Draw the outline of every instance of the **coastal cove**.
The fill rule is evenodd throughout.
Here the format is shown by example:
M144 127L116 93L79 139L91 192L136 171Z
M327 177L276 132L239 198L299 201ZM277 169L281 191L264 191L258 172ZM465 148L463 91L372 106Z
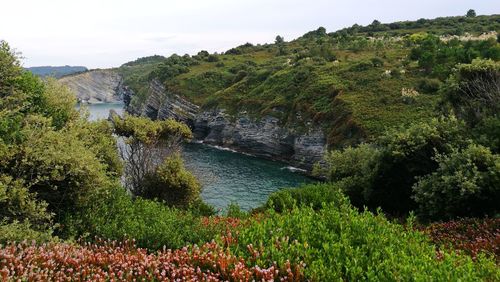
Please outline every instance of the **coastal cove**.
M282 188L296 187L304 183L310 183L311 179L285 163L263 159L250 155L240 153L224 148L193 142L184 146L182 154L187 168L196 175L202 186L201 196L204 201L218 209L225 209L231 203L238 204L242 210L249 210L263 204L271 193ZM89 112L89 120L107 119L110 110L114 110L119 114L123 113L123 104L118 103L85 104Z

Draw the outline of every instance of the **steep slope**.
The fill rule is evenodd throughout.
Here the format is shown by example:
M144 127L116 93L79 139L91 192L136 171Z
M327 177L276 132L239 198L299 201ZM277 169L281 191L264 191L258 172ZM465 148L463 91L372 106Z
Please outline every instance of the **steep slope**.
M117 70L124 78L124 83L130 86L134 94L124 99L130 112L160 119L171 117L183 120L191 126L197 137L205 142L229 147L265 157L284 160L307 169L317 162L328 148L338 148L370 140L384 132L389 128L426 120L436 115L439 100L438 89L457 63L468 63L475 58L500 59L500 48L496 39L500 26L500 15L474 17L455 17L388 24L375 23L366 27L355 27L332 33L320 28L290 42L277 37L275 44L253 45L249 43L231 49L222 54L213 54L203 51L194 56L147 57L125 64Z

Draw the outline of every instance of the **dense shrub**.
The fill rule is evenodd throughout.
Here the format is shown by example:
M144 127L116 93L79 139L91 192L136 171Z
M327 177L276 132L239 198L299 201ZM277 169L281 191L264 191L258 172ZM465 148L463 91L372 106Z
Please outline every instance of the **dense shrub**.
M421 217L429 219L446 219L465 216L480 217L487 215L494 216L500 212L499 201L500 203L500 156L492 154L488 148L475 145L471 145L462 150L455 150L448 155L438 154L435 159L440 164L436 171L423 177L414 185L415 199L419 206L418 210Z
M278 212L284 212L293 209L293 208L302 206L311 207L316 210L322 208L325 203L332 203L337 206L345 205L348 201L338 185L326 184L308 184L310 185L305 185L298 188L284 189L271 194L264 208L270 208Z
M500 62L496 62L489 60L475 60L470 64L459 65L457 69L448 81L443 91L445 102L449 103L457 116L464 119L471 125L475 125L482 119L491 116L497 116L500 111Z
M20 68L16 55L11 51L6 43L2 41L0 51L0 86L2 84L0 105L0 184L2 208L0 220L4 228L26 232L26 238L33 238L35 233L46 234L51 232L52 216L56 223L63 217L84 205L92 194L115 185L121 172L116 150L116 141L106 127L88 122L74 109L76 98L70 91L53 80L43 81Z
M383 152L378 173L374 179L371 197L368 205L374 208L380 205L385 211L394 213L407 212L417 207L412 197L412 189L417 177L426 175L438 169L438 163L434 157L438 154L446 154L451 152L455 149L465 147L469 141L464 123L453 117L443 117L426 122L414 124L405 129L394 130L390 131L378 140L378 144Z
M378 67L380 67L384 65L384 63L383 59L382 59L378 57L373 57L375 58L371 58L370 60L373 65L373 66Z
M2 207L0 211L0 220L5 221L12 222L16 221L21 222L25 221L35 225L41 230L43 230L50 226L52 214L47 211L47 203L43 201L38 200L35 193L30 193L29 189L24 186L22 180L13 180L12 177L5 175L0 175L0 203Z
M496 280L500 274L494 261L479 257L475 264L470 257L442 251L437 253L435 248L422 233L406 229L402 226L388 222L383 215L375 215L369 212L359 212L346 205L329 204L319 211L306 207L279 214L270 211L266 216L249 221L235 236L236 245L229 244L229 249L237 256L243 257L247 266L276 264L279 268L289 263L293 266L305 266L304 271L305 278L314 281L352 281L371 280L375 281L398 280L404 281L411 280L419 281L436 280L458 280L467 281ZM222 237L219 241L224 242Z
M412 186L416 181L416 177L431 173L439 166L434 157L437 153L449 153L455 148L463 148L467 143L464 124L453 117L447 118L434 119L430 122L415 124L405 129L394 130L381 137L375 145L363 144L355 148L348 148L341 151L333 151L324 156L327 164L326 170L318 173L325 175L329 181L333 182L343 190L349 197L354 205L359 207L366 206L373 208L382 207L384 211L394 213L402 213L410 211L416 207L412 198Z
M31 224L28 220L22 221L11 221L9 222L0 220L0 245L10 242L34 241L38 242L42 242L57 241L57 237L53 237L53 228L51 227L44 229L39 226Z
M153 174L147 174L144 179L144 184L140 196L151 199L157 199L163 201L171 206L176 206L185 207L199 200L201 187L194 175L185 169L181 156L179 154L175 154L164 161Z
M421 79L418 84L417 89L419 92L431 94L437 92L440 88L442 84L440 80L436 79L426 78L425 79Z
M325 159L328 166L325 173L328 180L336 183L349 198L354 205L361 207L371 202L373 188L375 177L379 175L379 169L382 155L382 151L369 144L363 144L355 148L349 147L341 151L332 151L326 154Z
M500 117L488 117L481 120L479 124L476 125L473 129L474 140L478 143L484 146L489 147L492 152L497 154L500 153Z
M171 208L160 202L139 198L133 199L122 187L118 187L105 194L96 194L93 201L75 215L67 217L65 221L65 236L85 236L91 239L95 236L114 240L135 239L138 246L154 250L160 249L163 245L169 248L180 248L186 245L194 243L208 242L219 232L218 226L207 226L202 224L202 219L188 211Z

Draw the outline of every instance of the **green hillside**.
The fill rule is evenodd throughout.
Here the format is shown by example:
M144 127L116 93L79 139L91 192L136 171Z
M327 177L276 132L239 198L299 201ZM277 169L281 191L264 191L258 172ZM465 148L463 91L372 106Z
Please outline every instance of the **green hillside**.
M336 147L369 139L378 135L390 127L426 120L434 116L439 99L435 93L457 63L469 63L475 58L489 58L495 60L500 59L500 49L496 36L500 28L500 15L470 17L454 17L388 24L374 23L365 27L355 26L332 33L320 28L290 42L284 42L283 38L277 37L275 43L255 46L249 43L231 49L221 54L210 54L203 50L196 55L172 56L168 58L157 56L142 58L118 68L137 95L131 104L137 106L144 102L147 95L147 82L152 79L160 79L170 91L186 97L203 108L222 108L234 115L243 111L256 118L265 115L277 116L285 125L290 125L298 129L312 123L320 125L327 134L328 143ZM490 34L479 37L484 31Z

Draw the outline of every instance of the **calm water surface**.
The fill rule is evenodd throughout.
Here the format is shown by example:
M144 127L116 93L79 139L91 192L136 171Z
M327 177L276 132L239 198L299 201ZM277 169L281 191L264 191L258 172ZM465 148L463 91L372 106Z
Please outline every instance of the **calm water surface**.
M306 176L291 171L289 167L284 163L266 160L235 152L202 144L192 143L185 146L183 152L186 167L196 175L203 188L201 196L205 202L219 209L224 209L231 203L237 203L242 209L247 210L258 206L265 202L269 194L284 187L296 187L303 183L312 182ZM116 110L119 114L123 113L123 104L94 104L86 105L90 113L89 119L93 120L107 118L111 109Z

